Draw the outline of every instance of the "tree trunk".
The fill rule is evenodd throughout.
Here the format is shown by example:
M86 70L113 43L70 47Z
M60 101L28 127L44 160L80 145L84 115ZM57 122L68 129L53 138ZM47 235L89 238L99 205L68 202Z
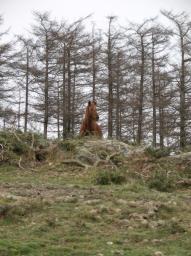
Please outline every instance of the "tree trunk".
M25 98L25 117L24 128L24 132L27 132L28 120L28 104L29 88L29 51L28 46L27 46L26 65L26 83L25 87L26 85Z
M68 93L67 97L68 95L67 104L68 102L67 107L67 134L69 134L71 130L71 62L70 47L68 47L67 50L67 63L68 79Z
M21 128L20 124L21 114L21 91L19 87L19 99L18 106L19 104L18 109L18 129L20 129Z
M113 85L112 68L112 60L111 37L111 27L112 17L110 17L109 22L108 40L108 74L108 138L112 138L113 132Z
M64 48L63 59L62 76L62 99L63 97L62 102L62 109L63 107L62 111L63 127L63 135L62 133L63 139L66 137L66 132L67 134L66 129L66 47L64 43Z
M72 95L72 115L71 113L72 121L72 134L76 133L75 132L75 106L76 90L76 63L74 63L74 67L73 80Z
M120 80L120 55L118 52L117 59L117 75L116 73L117 77L116 92L116 138L119 139L120 139L121 136L120 131L120 96L119 92Z
M145 60L144 45L143 36L141 36L141 74L140 81L139 94L139 98L138 115L138 125L137 140L137 144L140 144L142 140L142 129L143 113L143 100L144 78L144 70Z
M153 125L152 129L153 135L153 147L156 147L156 92L155 75L155 48L153 39L153 35L152 38L152 100L153 116L153 122L152 127Z
M60 137L60 93L59 82L57 82L57 134L58 140Z
M94 101L95 99L95 95L96 79L96 62L95 64L96 58L95 48L94 33L94 27L93 29L93 33L92 31L93 36L92 49L92 97Z
M49 61L48 57L49 59L48 44L48 40L46 37L46 45L45 62L45 97L44 101L45 99L44 105L45 109L44 116L44 138L47 139L48 122L48 112L49 98L48 100L49 94L49 83L48 79L49 79L48 73L49 67Z
M164 146L164 113L163 100L162 91L160 77L159 80L159 130L160 144L160 148L164 149L163 148Z
M186 146L186 126L185 122L186 118L185 99L185 71L184 54L184 47L183 36L181 35L181 54L181 68L180 85L180 147L183 148ZM181 32L179 33L181 34Z

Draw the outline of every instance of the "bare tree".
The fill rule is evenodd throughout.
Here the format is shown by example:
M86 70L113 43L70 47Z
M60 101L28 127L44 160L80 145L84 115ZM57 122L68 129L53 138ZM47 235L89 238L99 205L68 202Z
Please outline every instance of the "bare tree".
M115 41L114 40L114 35L112 35L112 22L114 21L116 17L114 16L109 16L108 18L109 24L107 38L107 60L108 78L108 136L110 139L113 135L113 68L112 63L113 65L113 49Z
M137 144L141 143L143 139L143 114L144 94L144 87L145 81L146 65L147 65L146 61L148 53L148 47L150 44L150 42L148 42L148 38L150 35L150 31L151 29L150 24L152 20L148 19L141 24L132 24L131 26L131 30L133 31L131 43L135 50L134 54L136 55L133 57L137 59L137 64L136 64L138 68L135 67L137 71L137 73L139 77L139 90L137 100L138 110L137 131Z
M188 116L186 103L187 87L188 82L187 81L187 75L188 69L187 64L190 60L190 56L191 52L189 47L191 43L190 37L191 27L191 23L188 19L188 15L184 12L177 14L163 10L162 14L175 24L175 29L174 33L178 38L179 42L180 58L179 79L179 84L178 84L180 99L179 111L180 117L180 147L183 148L185 147L187 143L186 139L187 135L187 127L186 123Z
M13 87L9 85L9 80L12 76L13 77L12 69L14 62L14 56L12 52L11 53L12 47L12 46L10 42L3 43L2 40L3 40L3 36L7 34L7 31L3 32L0 32L0 96L1 102L10 96L10 94L8 94L12 91ZM0 27L3 23L3 20L1 16L0 17Z
M159 87L160 83L161 82L157 79L159 78L160 70L167 68L168 60L167 48L169 44L169 36L171 35L171 31L168 30L164 28L160 25L158 24L154 24L151 29L151 55L150 53L151 61L151 69L152 91L152 126L153 146L156 147L157 143L157 109L159 105L160 107L161 94L160 96L161 91ZM160 132L164 129L160 129L159 131L160 136L161 146L163 145L163 136ZM161 123L162 126L162 108L160 113L160 111L159 110Z
M59 30L60 28L57 23L57 22L50 20L50 15L47 13L42 14L35 12L37 13L34 13L36 19L37 25L33 25L33 33L35 36L37 40L38 55L39 61L39 67L42 68L44 77L42 81L44 81L42 90L44 95L43 94L44 101L43 105L44 117L44 137L47 138L49 120L50 118L50 88L53 83L54 74L55 68L54 69L55 63L55 55L54 57L55 51L56 42L57 38L55 36Z

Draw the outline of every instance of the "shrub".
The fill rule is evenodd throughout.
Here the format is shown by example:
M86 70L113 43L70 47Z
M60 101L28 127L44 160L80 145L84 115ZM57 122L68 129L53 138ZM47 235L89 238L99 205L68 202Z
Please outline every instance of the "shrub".
M120 170L109 169L106 169L102 170L98 170L96 173L95 179L95 183L98 185L108 185L113 183L114 184L121 184L125 182L126 182L126 178L125 173Z
M15 141L14 143L13 141L12 147L12 151L18 155L21 155L26 153L29 149L29 148L26 144L19 141Z
M99 150L97 153L98 157L103 160L105 160L106 159L108 155L106 151L102 150Z
M186 168L180 171L179 174L181 178L191 179L191 167L190 166L186 166Z
M183 233L187 231L185 229L184 227L179 224L181 223L175 222L169 222L167 226L165 228L167 232L168 230L168 233L173 234Z
M45 139L44 138L42 134L35 133L31 132L26 132L28 133L23 133L22 137L26 143L30 146L33 144L34 149L35 148L39 146L48 147L49 145L49 141Z
M59 144L58 143L60 149L66 151L75 151L76 145L74 142L75 141L68 140L64 140L66 141L60 141Z
M34 156L36 149L37 148L44 147L44 148L48 146L49 145L49 141L45 140L41 135L37 134L29 133L31 132L24 133L21 131L17 130L13 131L6 130L4 131L0 131L0 142L2 149L3 149L1 162L7 163L13 165L18 165L18 163L21 156L23 160L22 164L25 163L29 163L27 162L32 161L35 159Z
M147 147L145 150L146 154L147 154L152 157L157 158L166 157L164 156L169 156L170 154L170 149L168 148L162 148L164 149L159 148Z
M155 171L154 175L148 180L148 184L150 188L153 188L159 191L164 192L170 192L174 190L175 188L175 178L172 176L168 175L168 172L164 171Z
M123 165L122 164L124 161L124 156L123 158L122 154L118 155L116 155L111 158L111 161L117 166Z

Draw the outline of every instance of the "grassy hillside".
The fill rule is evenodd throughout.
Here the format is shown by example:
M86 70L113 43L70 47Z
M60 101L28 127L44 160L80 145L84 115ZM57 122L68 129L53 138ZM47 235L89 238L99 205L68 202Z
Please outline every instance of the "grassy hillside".
M150 148L144 149L129 146L127 155L117 151L117 142L113 143L103 142L97 142L93 139L81 140L77 138L63 142L48 142L36 135L17 133L0 133L1 152L0 173L0 255L7 256L16 255L47 256L57 255L72 256L110 256L114 255L143 256L161 255L172 256L191 256L191 192L190 187L191 171L189 154L183 157L167 157L168 152L160 152Z

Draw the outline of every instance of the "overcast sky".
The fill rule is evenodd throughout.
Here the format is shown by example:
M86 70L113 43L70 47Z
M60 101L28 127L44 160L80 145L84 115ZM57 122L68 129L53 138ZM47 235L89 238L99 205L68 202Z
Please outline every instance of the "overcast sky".
M185 11L191 15L191 0L0 0L0 14L2 14L4 19L4 27L10 28L10 34L19 34L26 33L26 29L29 29L31 24L33 23L33 18L32 11L51 11L52 17L58 20L64 20L73 21L81 17L84 17L90 14L93 14L91 21L96 21L97 27L105 29L107 22L105 17L109 15L114 15L119 17L117 21L121 24L123 24L128 20L135 22L140 22L147 18L154 17L158 15L161 9L173 10L174 12L178 12Z

